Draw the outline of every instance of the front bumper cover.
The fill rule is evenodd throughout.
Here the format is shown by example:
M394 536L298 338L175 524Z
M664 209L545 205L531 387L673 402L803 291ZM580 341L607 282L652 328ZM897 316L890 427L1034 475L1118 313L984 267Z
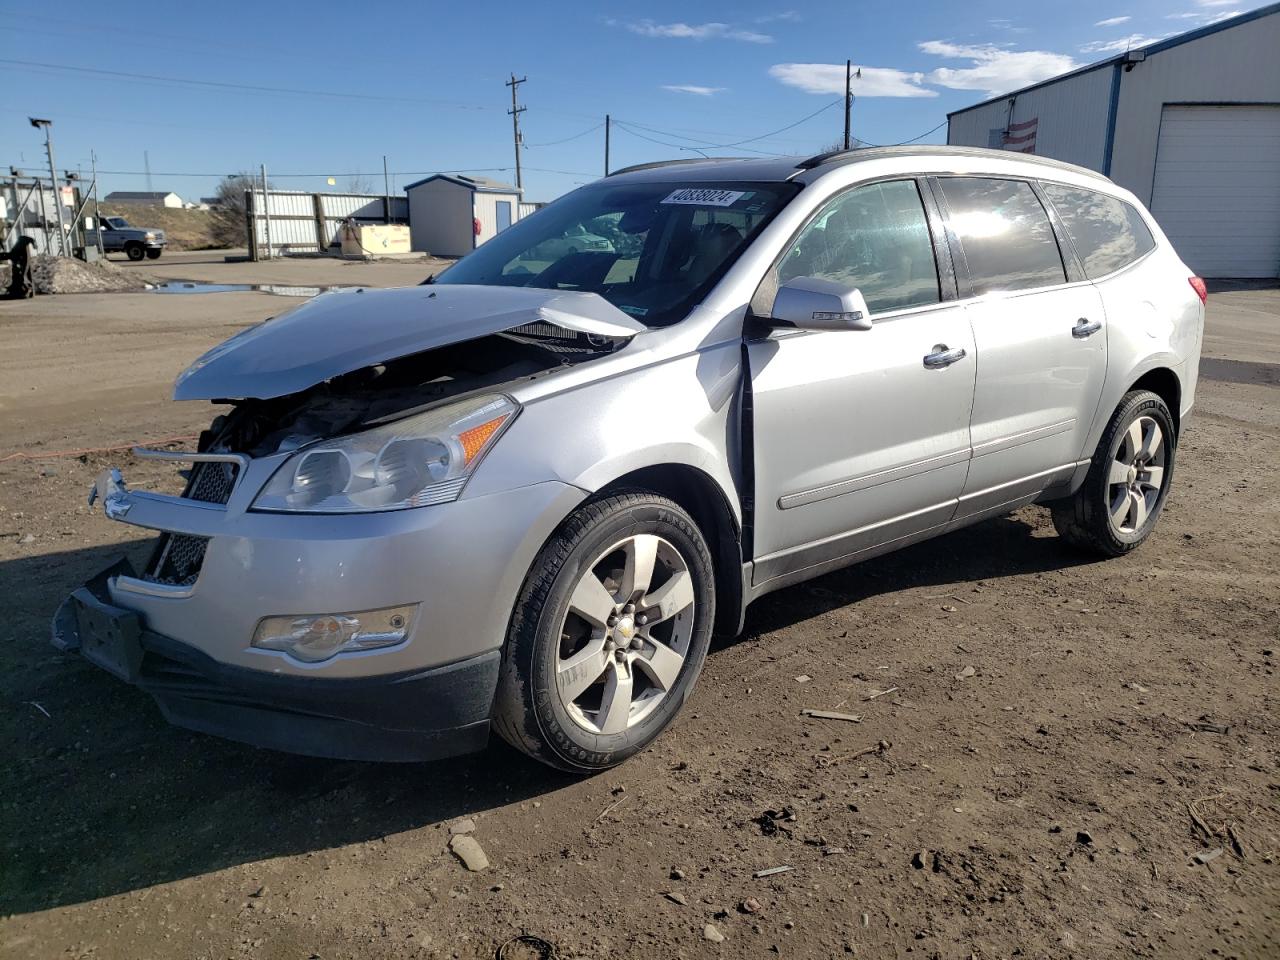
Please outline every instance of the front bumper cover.
M64 653L78 653L119 678L151 694L167 720L177 726L267 748L313 756L351 760L424 761L483 749L488 740L490 708L499 675L500 653L495 650L453 664L405 673L353 678L318 678L265 672L220 663L191 646L147 629L138 613L111 603L106 583L117 575L134 576L128 561L124 559L75 590L59 607L52 624L52 644Z

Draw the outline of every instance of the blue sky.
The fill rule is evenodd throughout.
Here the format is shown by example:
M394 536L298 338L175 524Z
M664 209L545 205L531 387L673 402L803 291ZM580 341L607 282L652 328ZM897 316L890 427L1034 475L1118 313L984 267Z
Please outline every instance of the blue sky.
M842 135L841 97L845 58L862 68L853 115L854 136L871 143L907 141L944 122L947 111L1260 5L1249 0L1144 0L1055 4L822 0L818 2L538 3L240 2L110 5L73 0L37 5L0 1L0 59L54 65L35 67L0 61L0 162L33 171L43 164L42 137L25 121L28 114L52 118L59 167L88 169L91 149L98 157L103 189L145 189L144 152L148 154L154 187L192 198L212 193L219 175L265 165L279 187L322 189L331 175L343 190L357 173L376 191L382 190L382 155L387 154L397 189L425 171L472 170L514 180L507 80L512 71L529 79L521 88L526 197L545 201L600 175L603 162L603 116L613 115L612 166L680 156L814 153ZM944 125L919 142L946 142Z

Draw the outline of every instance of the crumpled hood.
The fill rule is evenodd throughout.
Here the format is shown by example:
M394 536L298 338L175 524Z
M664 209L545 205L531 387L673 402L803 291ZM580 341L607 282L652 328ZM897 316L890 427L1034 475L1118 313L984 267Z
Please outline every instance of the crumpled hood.
M203 355L176 378L173 399L271 399L302 391L323 381L382 362L538 322L549 323L576 332L611 337L630 337L646 328L595 293L516 287L435 284L391 289L352 288L324 293L289 311L235 335Z

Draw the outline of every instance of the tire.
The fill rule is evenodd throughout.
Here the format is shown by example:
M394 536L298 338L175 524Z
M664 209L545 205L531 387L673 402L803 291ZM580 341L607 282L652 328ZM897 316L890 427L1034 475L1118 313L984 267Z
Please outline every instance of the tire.
M707 542L690 516L674 502L646 491L618 493L583 505L563 523L536 557L514 610L507 637L493 715L494 728L510 745L551 766L578 774L610 769L644 748L669 726L692 690L706 657L715 617L714 570ZM652 556L652 575L646 588L632 571L645 568L645 556Z
M141 261L146 254L145 248L141 243L131 242L124 246L124 251L130 261Z
M1170 412L1163 399L1151 391L1140 390L1127 393L1117 408L1101 438L1084 483L1072 497L1051 504L1052 519L1060 536L1074 547L1107 557L1119 557L1139 547L1151 534L1161 513L1173 476L1177 438Z
M159 259L162 253L162 249L158 248L148 248L146 251L146 258L154 260Z

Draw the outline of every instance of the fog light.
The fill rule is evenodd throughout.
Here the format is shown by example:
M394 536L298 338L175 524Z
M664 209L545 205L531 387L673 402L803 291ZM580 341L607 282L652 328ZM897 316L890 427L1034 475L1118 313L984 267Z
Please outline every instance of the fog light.
M284 652L298 660L311 663L327 660L340 653L389 647L401 643L409 636L416 604L369 611L297 617L291 616L267 617L259 622L252 640L253 647Z

